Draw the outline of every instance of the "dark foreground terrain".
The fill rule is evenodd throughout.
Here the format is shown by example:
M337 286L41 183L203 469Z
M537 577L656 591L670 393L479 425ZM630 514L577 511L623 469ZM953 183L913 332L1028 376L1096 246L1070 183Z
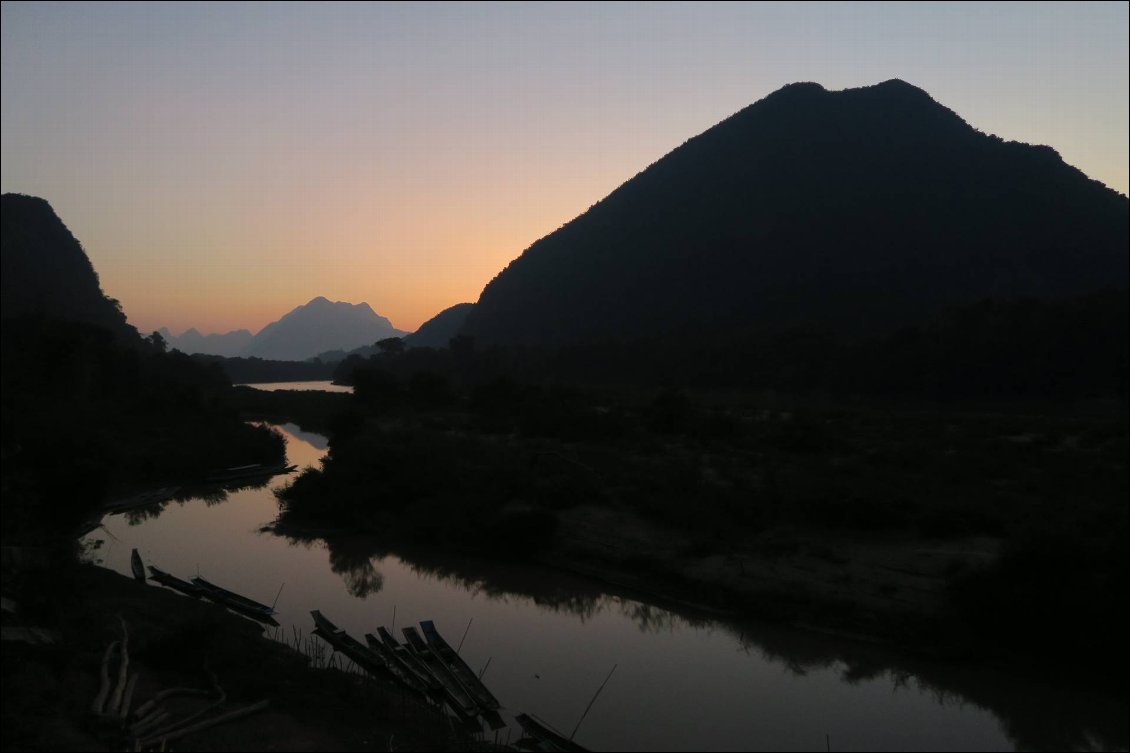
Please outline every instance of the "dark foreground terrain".
M55 642L49 645L4 642L2 743L5 750L133 750L135 740L217 702L217 685L223 700L203 719L268 701L264 710L178 739L168 749L197 750L464 750L475 744L452 728L437 711L383 683L338 669L312 668L310 658L277 642L263 638L260 626L212 604L195 601L158 587L140 584L97 566L52 569L52 592L66 592L64 604L51 599L27 602L11 620L50 623ZM91 713L91 704L99 689L99 670L107 644L122 637L122 620L128 628L129 672L137 674L129 719L111 719ZM206 691L206 696L173 696L163 703L171 717L140 736L129 733L135 711L162 690L184 688ZM111 662L111 687L117 679L117 660ZM312 638L302 642L315 647Z

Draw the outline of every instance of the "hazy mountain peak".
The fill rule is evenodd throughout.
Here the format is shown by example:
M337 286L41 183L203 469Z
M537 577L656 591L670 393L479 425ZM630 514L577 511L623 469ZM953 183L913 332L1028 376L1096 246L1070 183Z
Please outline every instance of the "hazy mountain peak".
M389 337L398 337L408 333L393 327L387 318L379 315L366 303L353 304L345 301L331 301L323 296L318 296L297 307L263 328L242 351L242 355L278 360L302 360L330 350L350 350Z

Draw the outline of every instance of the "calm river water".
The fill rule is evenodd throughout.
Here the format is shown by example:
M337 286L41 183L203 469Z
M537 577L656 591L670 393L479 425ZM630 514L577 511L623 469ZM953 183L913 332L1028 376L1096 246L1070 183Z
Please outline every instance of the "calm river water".
M277 607L284 630L312 630L311 609L317 609L358 638L382 625L400 627L431 618L454 647L470 624L460 653L476 671L487 666L483 679L510 713L527 712L570 734L602 681L617 667L576 734L576 741L595 750L942 750L1127 749L1129 734L1126 701L1024 682L988 670L959 669L912 660L874 647L783 628L734 624L673 612L589 581L552 572L415 555L379 553L364 539L301 544L259 530L278 513L273 491L288 478L276 476L267 487L233 492L223 500L197 498L166 504L159 514L110 515L86 540L103 542L94 553L104 566L128 574L130 549L137 547L144 560L185 579L196 574L267 604L283 586ZM315 466L327 447L325 437L281 426L287 438L290 463Z

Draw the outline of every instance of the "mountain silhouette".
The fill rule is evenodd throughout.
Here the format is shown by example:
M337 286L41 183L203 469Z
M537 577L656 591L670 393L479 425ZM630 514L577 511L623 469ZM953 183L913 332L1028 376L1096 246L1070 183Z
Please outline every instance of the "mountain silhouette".
M446 309L422 324L418 330L405 338L406 344L410 347L419 347L446 348L451 338L457 335L463 326L468 315L475 306L471 303L460 303Z
M375 313L367 303L353 304L345 302L332 302L320 295L304 305L299 306L258 332L238 355L277 360L302 360L328 350L340 349L345 351L389 337L398 337L408 334L393 327L388 319Z
M243 422L230 404L231 385L220 369L163 348L159 338L143 338L129 325L117 302L103 295L96 272L81 246L44 199L12 194L2 196L2 265L0 350L3 414L0 522L4 542L26 541L53 548L75 537L69 533L119 489L151 488L172 478L200 478L210 469L254 462L277 463L285 458L285 441L272 429Z
M0 310L1 319L49 319L93 325L110 330L120 341L137 342L139 337L136 329L129 325L117 301L103 294L98 276L81 245L45 199L19 194L4 194L0 199Z
M167 328L163 327L158 330L170 348L174 348L186 354L205 354L225 356L230 357L237 356L251 343L253 336L249 330L243 329L235 330L222 334L212 334L204 335L194 328L190 328L178 336L174 336Z
M201 335L197 328L186 329L179 335L173 335L166 326L156 330L160 336L164 337L168 347L175 348L182 353L205 353L209 355L234 356L240 355L245 347L250 346L252 337L251 330L243 329L235 329L222 335Z
M462 331L488 343L561 344L591 340L669 337L719 338L770 331L816 330L866 336L922 321L941 308L1016 297L1056 298L1127 286L1128 199L1068 166L1052 148L1005 141L978 131L915 86L896 80L864 88L830 92L814 82L788 85L678 147L563 227L534 243L486 286Z

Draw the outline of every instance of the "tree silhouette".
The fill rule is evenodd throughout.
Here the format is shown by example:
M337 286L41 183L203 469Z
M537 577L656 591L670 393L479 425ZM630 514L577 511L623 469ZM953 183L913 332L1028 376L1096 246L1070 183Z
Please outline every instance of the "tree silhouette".
M375 345L382 354L390 356L394 356L402 354L405 349L405 342L399 337L389 337L376 342Z

